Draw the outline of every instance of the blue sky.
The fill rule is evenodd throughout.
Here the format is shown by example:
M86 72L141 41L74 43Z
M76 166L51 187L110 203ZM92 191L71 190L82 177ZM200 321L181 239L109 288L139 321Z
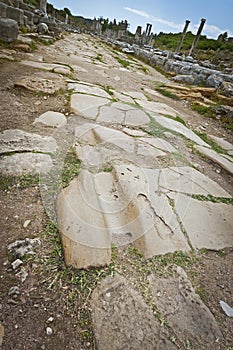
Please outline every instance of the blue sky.
M119 21L127 19L130 24L129 30L134 33L136 29L137 25L141 25L145 30L146 23L151 23L153 33L166 32L182 32L186 18L191 21L189 28L195 34L199 25L201 18L206 18L206 23L203 32L203 34L210 38L217 38L218 34L228 31L228 36L233 36L233 0L143 0L69 0L65 1L59 0L50 0L49 3L53 4L56 8L61 9L65 7L69 8L74 15L78 15L90 18L98 17L102 16L111 20L115 18Z

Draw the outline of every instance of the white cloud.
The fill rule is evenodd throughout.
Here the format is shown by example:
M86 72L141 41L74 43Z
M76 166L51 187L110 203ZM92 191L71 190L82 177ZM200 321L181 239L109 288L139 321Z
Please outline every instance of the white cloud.
M169 21L166 20L162 18L155 17L151 15L144 11L143 11L128 7L125 7L124 9L138 15L148 19L153 22L156 22L162 24L171 28L181 30L183 26L184 25L179 24Z
M167 27L180 31L182 31L184 27L184 23L180 24L157 17L151 15L144 11L128 7L124 7L124 9L135 14L145 18L155 23L159 23ZM206 35L211 38L217 38L218 35L222 33L227 32L229 36L233 37L233 32L227 29L224 29L224 30L220 28L215 25L208 24L206 23L203 30L203 34ZM196 33L200 24L193 24L191 23L188 29L189 30L191 30L195 35Z
M151 16L147 13L144 11L139 10L127 7L124 7L124 9L138 15L146 18L150 18Z
M230 30L226 29L222 29L214 25L210 25L206 24L204 28L203 32L207 34L207 36L213 37L215 38L220 34L226 32L228 33L228 36L233 36L233 34Z

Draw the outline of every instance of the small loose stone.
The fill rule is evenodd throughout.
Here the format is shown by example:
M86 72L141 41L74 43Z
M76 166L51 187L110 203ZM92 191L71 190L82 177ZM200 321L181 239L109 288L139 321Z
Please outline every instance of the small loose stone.
M48 336L52 335L53 331L52 332L52 328L48 327L46 329L46 333Z
M11 264L13 269L15 270L16 269L23 264L23 261L19 259L16 259L16 260L11 263L13 264Z

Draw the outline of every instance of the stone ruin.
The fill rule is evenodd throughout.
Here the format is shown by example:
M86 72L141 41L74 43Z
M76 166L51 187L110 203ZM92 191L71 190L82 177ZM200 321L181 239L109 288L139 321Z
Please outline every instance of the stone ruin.
M28 32L36 32L38 25L42 23L46 24L50 33L52 33L55 37L59 36L62 30L61 24L56 22L56 20L48 17L47 12L47 0L40 0L40 9L36 9L34 5L27 4L22 0L0 0L0 39L8 43L16 41L19 31L22 27L26 27Z

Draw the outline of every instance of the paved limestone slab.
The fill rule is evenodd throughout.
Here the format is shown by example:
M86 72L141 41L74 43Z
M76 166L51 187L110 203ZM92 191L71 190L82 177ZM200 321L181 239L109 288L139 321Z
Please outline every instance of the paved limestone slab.
M121 101L121 102L130 103L134 104L134 100L131 97L119 92L118 92L114 90L112 90L113 94L114 94L114 98L115 98Z
M151 101L137 100L137 104L138 103L146 110L154 113L171 115L171 116L175 117L180 115L178 111L177 111L173 108L163 103Z
M194 248L202 249L203 248L217 250L232 246L233 242L233 206L228 204L199 201L183 194L178 194L174 196L175 204L175 208L180 218Z
M229 151L233 151L233 145L231 143L224 139L219 137L217 137L213 135L208 135L208 137L212 139L214 141L225 150Z
M58 223L63 245L66 264L71 265L77 268L87 268L91 266L102 266L110 263L111 259L111 241L109 233L106 227L105 219L101 208L93 177L88 171L84 170L80 173L79 177L74 179L58 196L56 206Z
M34 61L24 60L18 63L32 67L48 71L55 71L58 69L57 73L64 74L68 74L70 73L70 69L68 66L60 64L54 64L42 62ZM59 72L59 69L63 69L66 73L62 72L64 73Z
M75 73L76 71L79 72L88 73L88 70L82 67L76 65L72 65L72 67Z
M61 89L65 87L64 83L61 81L56 80L54 81L50 79L46 79L32 76L33 77L26 77L19 80L15 85L16 86L25 88L31 91L37 92L41 92L47 94L53 94Z
M148 157L158 158L156 157L166 156L166 153L158 149L157 149L150 145L150 144L138 141L137 142L137 154L140 155L147 157L150 156Z
M25 132L25 131L17 129L10 129L4 131L0 136L0 154L9 152L26 151L35 151L45 153L53 153L57 150L57 146L56 142L54 138L50 136L42 136L37 134Z
M147 101L147 99L145 95L141 92L135 91L132 91L128 92L122 92L125 94L131 97L131 98L136 99L140 101Z
M82 83L68 83L68 89L72 90L78 93L88 94L89 95L93 95L106 98L111 98L111 96L103 89L95 85L86 84Z
M179 340L183 342L185 348L188 339L192 344L194 342L196 346L201 340L201 344L206 344L208 349L208 345L213 344L216 340L222 336L218 325L213 315L201 299L199 295L195 293L191 283L182 267L177 267L174 277L168 278L158 278L154 275L149 276L149 284L152 292L153 298L152 302L157 306L158 310L166 319Z
M169 153L176 153L177 151L169 142L163 139L159 138L152 138L144 137L140 139L142 140L142 141L151 145L161 150L165 151Z
M94 120L97 118L99 111L99 107L106 105L110 103L110 100L106 98L75 93L76 94L72 94L70 104L71 111L88 119L90 119Z
M232 156L228 154L222 154L222 157L226 158L228 160L233 163L233 153L232 151Z
M157 97L160 97L162 95L160 94L155 90L153 90L149 88L144 88L144 92L147 93L148 93Z
M208 149L205 147L197 145L196 148L196 149L214 162L221 166L224 169L233 174L233 166L232 162L225 158L215 151L211 149Z
M122 157L121 153L116 150L111 150L111 149L99 146L95 146L83 145L82 146L78 145L75 148L78 159L82 161L82 163L86 166L98 168L96 171L101 171L101 169L107 168L111 168L111 164L112 164L116 161L118 161Z
M104 106L100 108L100 110L98 118L98 122L102 122L112 124L123 124L125 119L125 112L119 109L115 108L111 106Z
M137 350L147 349L162 350L175 350L175 346L169 341L169 337L166 330L160 326L159 320L155 318L152 311L140 295L129 286L124 278L117 275L113 277L108 277L102 281L100 285L94 291L91 300L92 318L94 329L95 337L98 349L111 350L118 350L123 349L128 350L132 349Z
M144 132L140 130L132 129L126 127L121 130L127 134L127 135L135 137L143 137L147 136L147 133Z
M210 195L217 197L224 197L231 198L230 194L214 181L209 178L197 170L191 167L186 166L184 167L174 167L162 169L160 173L159 184L159 189L165 192L167 191L173 191L181 193L192 194L198 194L207 196Z
M146 259L158 254L164 254L178 250L188 251L190 248L182 232L167 198L161 199L159 194L151 194L157 173L151 173L149 178L145 170L131 165L122 165L113 166L112 172L102 172L95 175L83 170L77 179L73 180L68 187L59 194L57 204L57 211L59 227L61 232L66 261L70 265L80 268L108 264L110 260L110 242L119 245L131 243L137 248Z
M134 126L142 126L150 123L150 119L147 114L143 111L139 109L136 109L132 110L128 110L126 113L125 121L125 125Z
M53 72L58 74L67 75L71 73L69 72L71 72L69 67L55 67L53 70Z
M47 126L52 127L61 127L67 124L67 120L64 114L62 113L52 111L48 111L44 113L37 118L35 120L33 124L41 123Z
M129 104L121 102L113 102L111 105L111 106L120 110L123 111L127 112L128 111L137 109L135 104L135 107Z
M96 139L95 132L95 128L101 127L99 125L92 123L85 123L81 125L80 125L75 128L75 136L77 139L79 143L93 145L97 144L98 142Z
M187 138L191 140L199 145L204 146L209 148L210 146L206 143L198 136L191 130L179 122L176 121L172 119L161 116L153 115L154 114L151 115L155 120L157 122L166 128L172 130L181 134Z
M15 154L3 157L0 157L0 173L6 176L21 176L27 174L33 175L40 174L46 174L52 169L53 163L50 155L46 154L42 154L27 152L29 153Z
M92 143L90 144L97 144L107 145L109 144L115 147L116 146L124 151L129 153L133 153L135 149L134 139L121 131L112 129L104 126L93 124L92 125L88 124L84 130L85 126L77 127L74 134L78 137L79 141L87 141Z

